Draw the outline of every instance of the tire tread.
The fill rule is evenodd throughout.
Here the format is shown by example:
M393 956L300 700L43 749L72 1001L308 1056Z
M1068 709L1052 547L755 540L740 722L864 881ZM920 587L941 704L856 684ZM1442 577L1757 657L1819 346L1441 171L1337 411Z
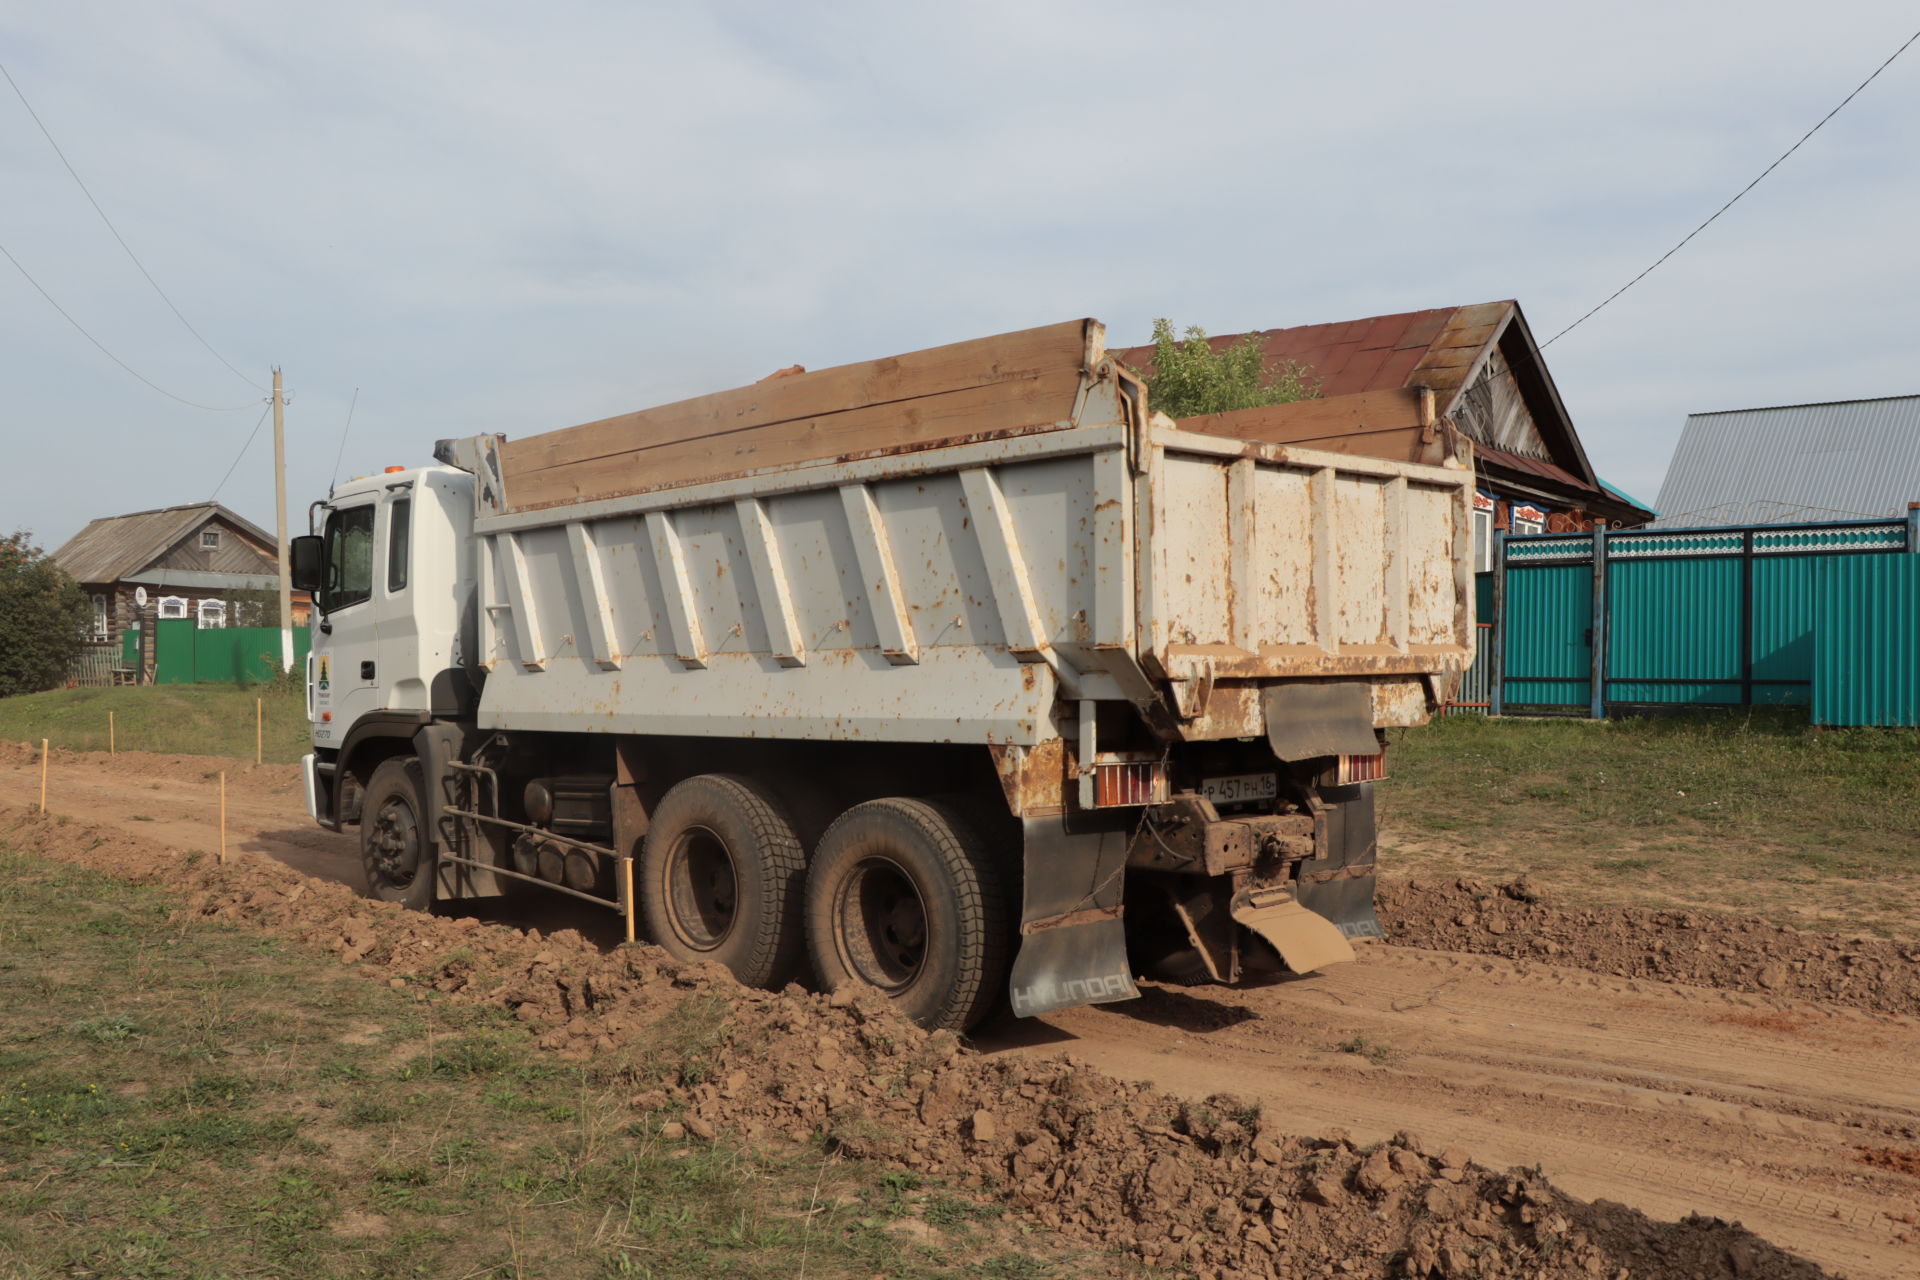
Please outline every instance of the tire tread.
M696 784L686 794L695 796L702 787L720 792L746 825L767 867L768 891L787 897L786 903L772 902L761 912L737 975L750 985L780 985L799 973L804 960L804 920L798 887L806 868L806 852L780 802L761 783L740 774L701 774L680 782L663 800L655 814L669 813L681 788ZM643 878L651 893L652 875Z
M938 801L901 797L866 801L841 815L820 842L823 850L832 848L836 828L880 811L892 814L924 835L946 871L954 894L961 944L958 949L959 969L952 988L954 995L923 1026L965 1032L984 1018L999 1000L1009 958L1008 903L1000 867L974 829L952 806Z

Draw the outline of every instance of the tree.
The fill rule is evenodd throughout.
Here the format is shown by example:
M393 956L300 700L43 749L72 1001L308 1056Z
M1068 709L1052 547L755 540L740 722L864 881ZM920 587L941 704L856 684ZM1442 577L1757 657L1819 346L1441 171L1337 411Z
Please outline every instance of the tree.
M1154 371L1148 378L1150 407L1176 419L1317 398L1318 382L1306 367L1294 361L1268 362L1261 334L1249 332L1225 347L1215 348L1201 328L1188 326L1184 339L1176 338L1173 324L1167 319L1153 321Z
M92 608L83 590L32 541L30 533L23 530L0 538L0 697L51 689L62 683L92 626Z
M225 594L228 610L228 625L236 627L280 627L279 597L277 587L267 589L245 588L229 589Z

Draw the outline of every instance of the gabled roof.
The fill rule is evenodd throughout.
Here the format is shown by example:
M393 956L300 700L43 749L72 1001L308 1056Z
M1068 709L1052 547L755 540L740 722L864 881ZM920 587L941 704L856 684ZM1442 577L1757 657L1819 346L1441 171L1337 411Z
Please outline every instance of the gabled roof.
M1434 390L1437 413L1462 418L1463 403L1496 352L1511 373L1546 457L1530 457L1511 440L1475 439L1475 451L1482 469L1519 487L1542 484L1612 520L1638 523L1652 514L1619 498L1599 483L1517 302L1507 300L1255 332L1259 332L1269 362L1297 362L1316 380L1322 398L1418 387ZM1152 366L1154 347L1140 346L1118 353L1123 362L1143 370ZM1241 339L1236 333L1209 339L1218 348Z
M116 582L135 574L205 523L218 517L270 547L275 545L276 538L217 502L204 502L95 519L52 554L55 562L76 581L86 583Z
M1830 521L1860 516L1885 518L1904 516L1910 502L1920 502L1920 395L1690 414L1656 499L1663 526Z

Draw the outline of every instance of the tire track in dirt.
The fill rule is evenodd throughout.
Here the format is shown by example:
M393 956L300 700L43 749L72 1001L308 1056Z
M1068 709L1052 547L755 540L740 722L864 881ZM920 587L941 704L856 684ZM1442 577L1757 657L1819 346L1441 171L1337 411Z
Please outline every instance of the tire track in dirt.
M1909 1065L1920 1052L1920 1022L1848 1009L1554 969L1544 965L1377 946L1321 975L1239 990L1152 988L1140 1002L1061 1011L1029 1026L1002 1024L983 1044L990 1052L1045 1057L1064 1049L1098 1069L1189 1097L1230 1091L1258 1102L1284 1126L1309 1133L1345 1126L1364 1144L1408 1128L1436 1143L1459 1142L1493 1164L1534 1165L1575 1196L1616 1200L1663 1218L1698 1212L1733 1219L1839 1272L1860 1276L1920 1276L1920 1248L1903 1240L1920 1205L1920 1179L1866 1168L1855 1157L1864 1146L1911 1146L1920 1134L1920 1090Z

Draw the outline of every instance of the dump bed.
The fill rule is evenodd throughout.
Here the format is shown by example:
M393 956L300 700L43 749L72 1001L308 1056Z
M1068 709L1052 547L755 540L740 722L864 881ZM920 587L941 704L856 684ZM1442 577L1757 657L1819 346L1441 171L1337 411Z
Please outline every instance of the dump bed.
M1049 712L1057 697L1134 702L1168 736L1211 738L1260 734L1260 689L1277 681L1365 678L1373 688L1376 724L1416 723L1471 659L1470 469L1307 450L1186 430L1151 412L1140 380L1105 356L1098 324L1083 321L811 374L504 444L496 436L451 443L446 459L477 473L483 727L696 735L1035 745L1057 735Z

